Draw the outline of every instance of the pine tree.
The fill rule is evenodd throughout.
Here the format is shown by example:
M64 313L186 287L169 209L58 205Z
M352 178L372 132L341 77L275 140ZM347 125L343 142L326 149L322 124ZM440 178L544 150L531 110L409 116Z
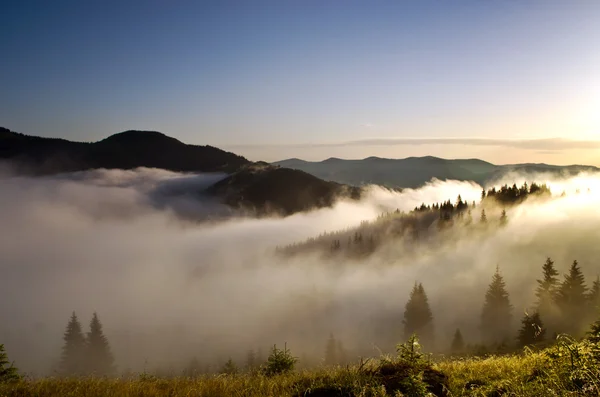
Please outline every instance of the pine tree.
M246 369L250 371L254 370L257 366L257 359L256 354L253 350L249 350L247 354L246 363Z
M18 380L20 377L18 371L16 367L14 367L13 363L9 362L8 357L4 349L4 345L0 343L0 383L6 382L14 380Z
M64 376L76 376L85 374L85 366L86 342L81 325L75 312L73 312L66 328L63 338L64 342L59 367L60 374Z
M238 368L234 361L233 361L230 357L226 363L225 363L220 372L223 374L228 375L236 375L238 372Z
M410 295L410 297L405 307L404 318L404 337L407 339L415 333L423 343L424 345L432 347L433 341L433 318L431 310L429 306L428 299L422 284L415 283Z
M90 330L87 335L87 369L92 375L102 376L109 375L114 372L114 359L110 350L108 341L103 332L101 323L95 311L90 324Z
M485 210L486 209L482 209L480 219L480 223L484 224L487 223L487 216Z
M575 335L579 334L585 324L581 324L583 319L585 322L585 315L587 296L587 288L585 285L585 280L577 261L574 261L570 269L558 291L557 298L558 307L560 308L563 331Z
M510 333L512 316L512 308L506 288L504 280L497 267L496 271L489 286L485 296L485 301L482 312L481 323L481 328L483 339L485 343L498 343L508 338Z
M588 301L587 305L589 309L587 314L588 318L587 322L591 322L599 316L600 312L600 276L597 276L596 280L594 281L590 290L586 297Z
M328 365L334 365L338 363L337 352L337 344L333 334L330 334L330 336L327 342L325 356L325 364Z
M538 312L536 312L531 316L526 312L522 320L522 326L519 331L517 339L518 345L521 348L526 346L533 345L544 340L545 335L546 331L543 324Z
M547 323L547 325L551 330L556 331L557 324L559 320L559 314L556 302L559 284L558 279L558 271L554 268L554 263L551 258L547 258L547 259L543 266L543 279L538 279L537 282L538 285L535 292L536 300L536 311Z
M507 224L508 220L506 210L503 209L501 215L500 220L500 224L503 226Z
M457 328L454 334L453 339L451 345L451 353L455 354L459 354L463 352L465 348L464 340L461 331Z
M341 340L338 340L337 343L337 355L338 363L343 364L347 363L347 354L345 348L344 348L342 343Z

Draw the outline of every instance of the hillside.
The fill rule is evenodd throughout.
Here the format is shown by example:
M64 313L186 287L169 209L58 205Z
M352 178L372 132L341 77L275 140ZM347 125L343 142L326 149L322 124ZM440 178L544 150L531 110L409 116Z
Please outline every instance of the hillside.
M248 166L217 183L209 189L211 193L221 197L226 204L238 208L255 211L262 214L273 213L287 215L316 208L331 206L338 198L345 197L356 199L360 198L361 189L332 182L328 182L302 171L268 165L255 164Z
M14 132L0 127L0 159L9 160L19 173L42 175L102 168L113 169L131 169L139 167L159 168L173 171L190 172L232 172L249 163L247 159L211 146L188 145L159 132L149 131L127 131L116 134L97 142L90 143L76 142L60 139L31 136Z
M360 160L347 160L332 158L319 162L310 162L298 159L290 159L273 163L279 166L302 170L319 178L340 183L355 185L376 184L391 187L415 188L420 186L434 178L445 180L473 181L480 184L484 184L510 171L529 172L538 172L573 175L584 170L600 171L598 168L589 166L555 166L543 164L520 164L499 166L478 159L450 160L428 156L426 157L412 157L404 159L390 159L371 157Z
M338 197L360 198L360 189L322 180L303 171L288 169L259 162L253 163L238 155L210 146L189 145L159 132L133 130L115 134L97 142L87 143L24 135L0 127L0 160L6 160L18 174L39 176L103 168L110 169L132 169L140 167L157 168L179 172L222 172L230 175L205 191L229 206L256 214L274 214L289 215L299 212L332 205ZM192 195L200 195L200 191L188 191Z

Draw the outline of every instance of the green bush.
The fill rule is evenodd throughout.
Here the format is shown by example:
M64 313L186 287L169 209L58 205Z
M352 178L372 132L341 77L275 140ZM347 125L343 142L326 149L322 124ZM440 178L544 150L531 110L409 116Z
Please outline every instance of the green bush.
M292 372L298 359L292 356L289 349L287 349L287 345L285 345L283 350L279 349L274 345L269 356L265 365L262 370L265 375L270 376Z

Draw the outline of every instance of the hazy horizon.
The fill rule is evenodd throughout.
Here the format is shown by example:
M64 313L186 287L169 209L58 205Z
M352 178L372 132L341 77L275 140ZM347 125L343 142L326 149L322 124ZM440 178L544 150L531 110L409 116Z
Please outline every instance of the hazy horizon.
M6 22L0 26L0 48L5 55L0 83L0 125L28 134L88 141L103 139L108 133L133 129L158 130L188 143L207 144L231 150L255 160L275 161L291 157L313 160L331 157L362 158L373 156L396 158L427 155L456 158L475 157L495 163L540 162L555 164L600 164L596 154L600 144L600 58L596 49L600 38L600 2L564 2L556 0L521 2L327 2L292 3L272 1L163 4L152 2L37 2L35 6L14 2L3 7ZM590 145L512 147L506 151L506 145L452 144L438 142L449 139L534 140L557 139L594 142ZM436 144L389 144L389 140L432 139ZM388 141L380 144L345 144L373 140Z

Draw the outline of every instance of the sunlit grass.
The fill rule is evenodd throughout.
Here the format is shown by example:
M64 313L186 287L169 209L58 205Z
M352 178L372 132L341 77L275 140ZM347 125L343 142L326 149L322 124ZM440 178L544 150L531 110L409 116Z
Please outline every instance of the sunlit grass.
M49 378L0 384L0 397L40 396L87 396L91 397L102 396L208 396L212 397L227 396L317 396L321 397L334 396L411 396L426 397L426 393L401 393L390 388L390 380L395 381L409 373L400 370L385 380L378 371L384 361L373 360L369 364L343 367L317 368L273 376L265 376L259 372L234 375L206 375L195 378L184 377L158 378L144 373L128 378L94 378L72 379ZM521 396L525 397L542 396L600 396L600 373L596 345L587 342L559 341L555 346L541 351L527 351L522 353L481 358L446 358L434 363L432 368L445 376L444 396ZM404 368L401 363L397 368Z

